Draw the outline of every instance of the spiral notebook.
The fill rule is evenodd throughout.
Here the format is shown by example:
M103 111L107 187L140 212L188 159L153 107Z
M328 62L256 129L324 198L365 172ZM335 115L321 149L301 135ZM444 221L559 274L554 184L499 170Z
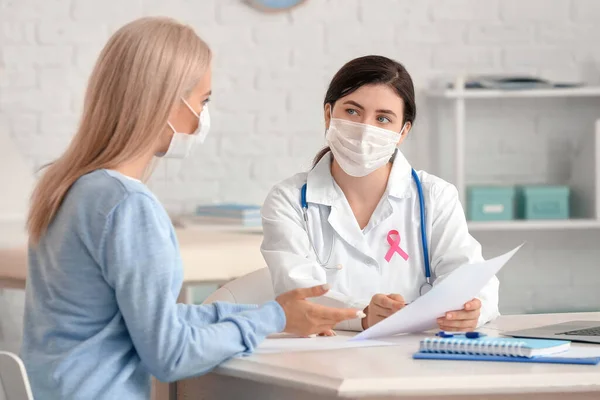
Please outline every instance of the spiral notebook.
M600 356L595 352L588 352L589 357L584 350L570 351L570 341L510 338L498 337L486 337L475 339L469 339L461 335L450 338L427 338L421 341L419 352L413 355L414 359L460 360L477 361L531 362L538 363L583 364L597 365L600 361Z

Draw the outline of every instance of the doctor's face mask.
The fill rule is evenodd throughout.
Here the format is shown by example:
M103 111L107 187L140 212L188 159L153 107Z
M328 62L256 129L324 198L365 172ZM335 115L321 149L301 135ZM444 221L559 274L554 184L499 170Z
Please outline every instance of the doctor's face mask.
M334 76L326 93L324 103L327 126L326 139L328 146L318 153L314 160L314 166L331 150L336 161L345 172L353 176L365 176L388 162L399 144L411 128L416 116L416 108L413 83L409 74L400 63L382 56L368 56L355 59L344 65Z
M390 160L403 134L371 125L332 117L326 135L326 139L336 161L348 175L356 177L363 177L383 166ZM402 129L406 129L406 122Z

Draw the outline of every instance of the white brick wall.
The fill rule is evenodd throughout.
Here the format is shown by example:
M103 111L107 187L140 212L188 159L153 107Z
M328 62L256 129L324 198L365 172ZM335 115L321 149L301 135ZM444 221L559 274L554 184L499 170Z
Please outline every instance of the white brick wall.
M499 0L488 0L484 1L476 0L453 0L449 1L430 1L431 16L434 21L443 21L466 22L476 21L481 22L487 22L498 21L500 17L499 10Z
M0 5L1 16L3 21L16 22L35 21L39 21L43 19L59 19L68 20L70 16L70 9L72 5L71 1L55 0L40 1L34 0L4 0Z
M500 0L500 18L505 21L542 22L563 22L570 17L570 13L571 3L575 3L579 0Z
M0 0L0 129L8 129L34 168L54 158L64 149L77 124L87 77L107 37L125 22L141 15L170 15L192 24L215 51L214 76L213 130L203 148L185 162L159 166L151 186L173 211L188 210L202 202L243 200L260 203L272 184L310 165L313 156L323 143L322 101L328 80L343 63L354 57L377 52L404 62L416 81L420 106L417 123L404 151L417 167L427 167L432 164L428 151L431 135L427 103L420 91L432 77L464 71L491 72L540 73L551 79L577 80L583 77L600 83L600 23L600 0L311 0L291 13L272 15L258 13L236 0ZM570 102L488 102L469 109L469 178L470 182L560 180L567 175L574 138L589 133L600 103L590 100ZM523 265L533 263L541 275L549 262L548 272L565 268L543 252L543 241L534 242L535 250ZM600 273L591 270L595 259L579 254L574 260L581 263L582 275L596 277L580 283L600 285ZM531 289L521 297L513 297L513 303L541 293L543 289ZM514 271L505 276L514 285L518 280ZM560 256L562 264L572 258Z
M600 3L595 0L577 0L572 3L572 14L574 22L586 22L597 23L600 18Z
M493 22L488 24L478 24L470 26L468 31L467 42L470 45L493 45L502 46L525 45L533 45L534 41L534 27L526 24L514 24L503 22Z

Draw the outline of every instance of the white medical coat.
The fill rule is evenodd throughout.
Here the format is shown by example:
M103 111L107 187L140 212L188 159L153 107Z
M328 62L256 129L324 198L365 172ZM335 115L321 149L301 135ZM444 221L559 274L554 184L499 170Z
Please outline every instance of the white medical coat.
M344 194L331 175L332 153L327 154L310 172L298 174L276 185L269 194L261 210L264 234L261 250L271 274L275 293L279 294L300 287L307 287L328 283L332 288L325 298L314 299L316 303L331 304L331 299L342 300L345 306L363 309L368 305L373 295L380 293L398 293L409 303L419 297L419 290L425 279L420 229L420 207L417 187L411 175L411 166L401 152L396 151L386 191L365 228L361 230ZM426 211L426 230L430 256L432 280L434 285L455 269L466 263L473 263L483 260L480 244L469 234L466 219L455 186L421 170L418 174L421 181ZM478 297L482 303L479 326L499 316L498 299L499 280L495 277L486 284ZM313 243L322 263L331 255L325 269L317 260L306 230L300 200L302 186L307 182L308 221ZM386 237L392 229L400 233L400 246L408 255L408 261L395 252L389 263L384 259L390 247ZM362 330L360 320L356 319L338 325L337 329Z

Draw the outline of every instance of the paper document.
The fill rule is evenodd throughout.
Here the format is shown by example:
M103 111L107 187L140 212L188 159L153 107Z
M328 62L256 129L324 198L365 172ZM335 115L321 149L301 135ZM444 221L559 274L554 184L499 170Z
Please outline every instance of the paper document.
M312 351L320 351L353 348L364 347L391 346L398 344L372 340L354 341L350 341L350 337L346 336L334 336L332 337L294 338L278 337L280 338L268 338L262 342L254 352L256 354L267 354L287 352Z
M550 355L549 357L556 358L600 358L600 347L591 345L585 346L581 346L574 344L572 344L570 349L564 352L559 353Z
M437 318L444 316L446 312L463 309L464 304L474 298L490 280L522 246L522 245L505 254L487 261L471 264L466 264L458 268L440 282L435 284L430 291L405 307L401 310L351 339L358 341L368 339L376 339L404 333L420 332L435 328Z

